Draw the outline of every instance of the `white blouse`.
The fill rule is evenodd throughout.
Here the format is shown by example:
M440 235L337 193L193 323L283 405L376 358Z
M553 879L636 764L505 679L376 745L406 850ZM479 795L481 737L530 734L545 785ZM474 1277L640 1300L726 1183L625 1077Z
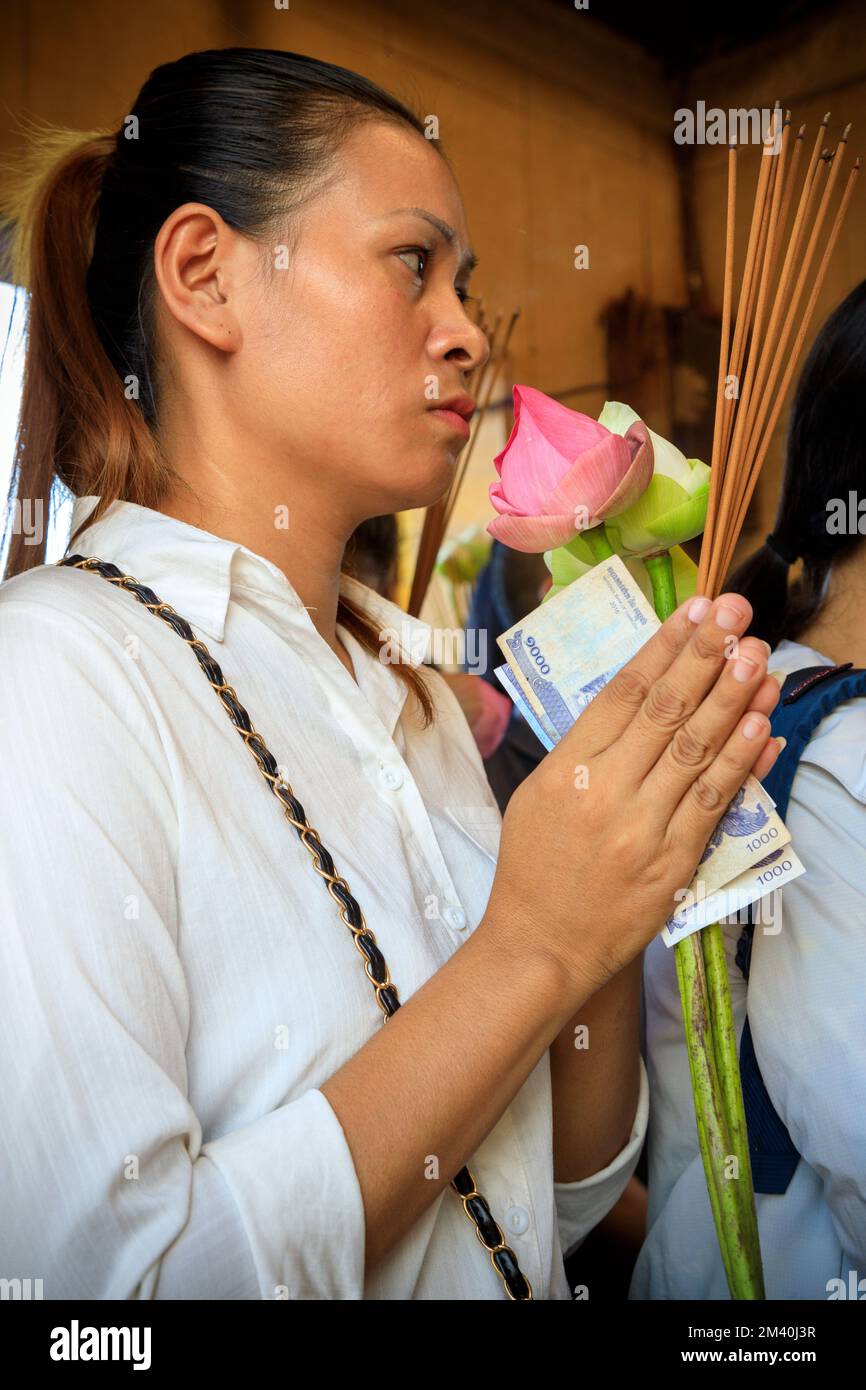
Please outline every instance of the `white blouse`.
M785 821L807 873L781 889L782 911L755 927L748 987L734 960L742 927L734 922L723 927L738 1048L747 1008L755 1051L767 1090L801 1157L786 1193L755 1195L767 1298L774 1300L810 1300L846 1296L866 1277L866 1029L863 1022L866 985L866 696L843 703L819 723L795 773ZM648 1236L637 1263L629 1295L634 1299L724 1299L729 1297L707 1195L697 1137L673 953L658 939L646 951L644 968L645 1050L651 1089ZM770 658L770 669L791 672L808 666L832 664L826 656L798 643L783 640Z
M0 1131L0 1276L42 1279L45 1298L499 1299L508 1296L450 1186L365 1280L365 1210L342 1125L319 1087L384 1024L372 987L334 902L186 643L135 599L96 575L46 564L0 585L0 663L4 685L0 732L0 1095L5 1112ZM468 726L444 678L428 670L437 723L423 732L403 683L340 626L358 684L316 630L295 589L275 564L235 543L136 504L121 501L75 542L74 552L115 562L184 616L220 664L364 911L404 1002L459 948L485 911L496 863L501 818ZM546 1052L470 1161L473 1172L538 1298L570 1298L562 1259L614 1205L638 1161L648 1118L646 1071L630 1142L606 1169L578 1183L553 1183L550 1055ZM388 627L412 635L412 659L423 659L425 625L346 575L340 589ZM74 504L73 529L98 500L88 495Z

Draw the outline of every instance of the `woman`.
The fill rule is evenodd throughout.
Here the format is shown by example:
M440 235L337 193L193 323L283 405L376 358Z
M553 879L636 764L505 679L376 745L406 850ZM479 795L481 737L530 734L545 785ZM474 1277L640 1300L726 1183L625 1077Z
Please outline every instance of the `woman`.
M725 926L735 1020L743 1035L741 1055L767 1298L775 1299L863 1298L866 1273L866 1055L864 1051L864 981L866 977L866 605L866 524L855 506L866 490L866 280L847 297L821 330L799 380L791 417L784 479L774 533L732 578L754 607L753 630L775 647L769 664L787 680L772 728L789 743L765 784L783 815L807 874L784 887L783 913L763 911L753 931L733 922ZM716 1298L728 1296L690 1117L691 1095L671 955L653 943L645 954L646 1046L653 1118L649 1146L649 1235L635 1270L630 1295L639 1298ZM803 575L788 591L789 568L799 556ZM831 671L847 662L860 669L859 675Z
M670 912L723 808L750 770L766 771L779 753L767 717L779 693L757 638L726 664L725 639L748 628L752 609L736 595L685 605L645 647L513 797L502 826L470 731L443 679L414 662L418 623L339 569L347 539L363 519L432 502L446 491L466 429L429 396L469 412L464 379L486 358L488 343L464 310L472 258L455 178L414 114L358 74L284 51L228 50L193 54L154 70L118 134L77 140L20 194L18 235L32 302L17 498L47 502L55 474L76 496L68 559L94 557L114 570L41 565L16 532L0 601L0 652L6 695L0 754L0 798L12 830L0 848L3 912L0 1019L4 1275L43 1277L45 1298L568 1298L561 1256L614 1204L635 1165L646 1125L646 1083L637 1045L640 953ZM400 664L376 659L395 628L406 639ZM588 767L590 788L574 793L575 765ZM592 1048L574 1048L577 1023L588 1025ZM334 860L315 849L303 812Z

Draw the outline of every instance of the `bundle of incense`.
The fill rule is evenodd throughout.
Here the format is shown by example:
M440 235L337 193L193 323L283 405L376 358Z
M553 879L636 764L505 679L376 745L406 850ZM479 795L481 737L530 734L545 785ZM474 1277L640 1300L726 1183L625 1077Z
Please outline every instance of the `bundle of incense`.
M486 363L470 377L467 388L479 405L474 416L472 433L463 450L446 494L426 510L415 562L415 567L408 606L409 615L418 616L425 599L433 570L443 542L485 413L505 362L511 336L520 313L519 307L513 312L501 344L497 342L503 315L497 314L492 330L488 332L482 299L479 308L478 324L489 338L490 350Z
M797 179L806 127L801 127L791 148L791 124L777 105L762 153L735 316L733 312L737 165L737 147L729 147L725 263L721 335L708 510L696 591L715 598L724 583L764 459L801 354L805 338L859 171L859 158L850 171L843 192L834 201L850 126L846 126L834 152L823 148L830 113L822 120L802 183ZM712 923L674 946L701 1152L711 1207L732 1298L764 1298L763 1271L724 937L720 923ZM739 1181L728 1182L727 1164L735 1156ZM828 235L825 229L829 212L835 209Z
M858 175L860 158L852 166L841 195L836 195L851 125L845 127L834 151L823 147L830 113L821 122L803 179L797 177L807 127L802 126L791 142L790 112L784 118L777 104L764 142L735 315L733 307L737 181L737 147L729 146L725 262L721 337L707 522L702 543L697 592L716 596L728 572L754 490L799 360L812 316Z

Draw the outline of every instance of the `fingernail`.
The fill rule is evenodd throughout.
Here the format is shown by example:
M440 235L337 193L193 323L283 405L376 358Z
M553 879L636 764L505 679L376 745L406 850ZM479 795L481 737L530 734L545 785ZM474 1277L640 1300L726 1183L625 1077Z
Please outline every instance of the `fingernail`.
M687 616L692 623L699 623L705 618L711 607L711 599L702 596L694 598L687 611Z
M759 639L766 650L766 654L768 658L771 654L772 648L769 643L763 639Z
M732 672L733 678L739 682L743 683L753 678L758 670L757 664L744 657L740 657L733 663Z
M787 743L787 739L783 736L779 736L774 740L778 746L779 752L780 752L786 747Z
M730 605L723 604L718 607L715 614L715 620L717 625L724 629L732 629L741 623L744 616L740 610Z
M767 726L767 721L751 715L746 721L743 727L743 736L748 739L753 739L766 732Z
M769 676L776 681L781 689L787 677L787 672L778 670L768 672Z

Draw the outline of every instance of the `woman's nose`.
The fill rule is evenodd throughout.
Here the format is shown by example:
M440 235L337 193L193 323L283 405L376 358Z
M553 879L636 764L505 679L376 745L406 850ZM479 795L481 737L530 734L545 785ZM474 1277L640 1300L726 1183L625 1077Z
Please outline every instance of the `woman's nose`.
M439 348L439 355L447 360L457 362L463 372L471 372L484 365L490 356L490 344L486 333L463 312L463 322L443 327L434 335L439 341L432 346Z

